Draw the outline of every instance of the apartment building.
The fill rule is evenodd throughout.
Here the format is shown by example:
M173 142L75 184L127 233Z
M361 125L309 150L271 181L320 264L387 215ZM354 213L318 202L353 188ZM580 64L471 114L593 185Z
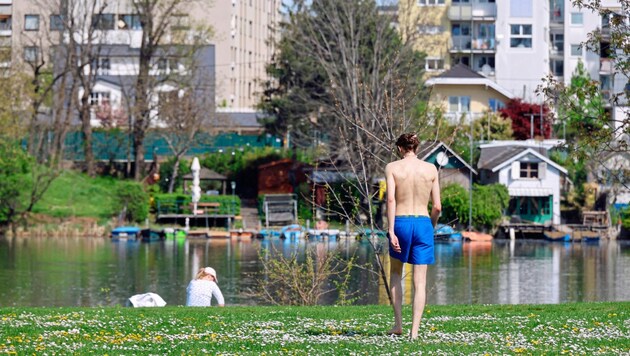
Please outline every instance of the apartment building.
M559 80L568 83L579 61L584 63L592 78L600 82L605 96L609 96L611 92L620 92L626 84L622 75L615 77L606 42L606 29L610 20L588 10L574 7L570 0L401 0L400 5L399 19L403 27L406 21L418 21L417 27L419 38L416 46L427 54L426 66L427 76L435 76L459 63L466 65L505 88L514 96L530 102L542 102L543 98L534 92L541 83L541 78L551 74ZM580 44L587 40L587 34L598 28L603 30L602 55L583 48ZM615 11L621 11L619 1L603 0L601 4ZM408 14L424 14L421 16L412 16Z
M214 45L215 59L213 65L216 73L215 92L215 101L218 108L225 111L252 111L259 100L263 82L266 78L265 66L270 60L274 49L269 39L275 35L275 29L280 19L279 9L281 5L281 0L217 0L184 2L173 16L171 30L189 30L198 25L212 26L213 35L209 45ZM39 0L0 0L0 68L19 67L24 64L49 63L49 48L57 42L64 27L63 17L59 12L60 4L73 4L72 0L43 1ZM115 0L97 4L105 5L99 17L99 33L92 40L115 46L128 46L131 52L140 47L142 30L131 0ZM81 14L79 7L88 7L91 1L75 1L72 13ZM170 32L165 38L167 42L172 39Z

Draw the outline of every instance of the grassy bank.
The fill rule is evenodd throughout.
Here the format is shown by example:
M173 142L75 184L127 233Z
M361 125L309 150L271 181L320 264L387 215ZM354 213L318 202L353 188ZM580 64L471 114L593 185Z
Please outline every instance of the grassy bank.
M410 343L406 338L385 335L393 320L390 306L317 307L251 307L195 308L178 307L148 308L0 308L0 353L34 354L77 353L116 354L374 354L517 354L630 354L630 302L616 303L587 303L552 305L495 305L427 306L419 340ZM408 306L403 311L407 331L410 323L410 310Z
M36 205L33 212L39 214L57 218L91 217L99 219L101 222L110 218L115 215L114 206L115 192L121 181L108 177L101 177L91 178L84 174L68 170L63 172L60 176L53 181L51 185L42 198Z

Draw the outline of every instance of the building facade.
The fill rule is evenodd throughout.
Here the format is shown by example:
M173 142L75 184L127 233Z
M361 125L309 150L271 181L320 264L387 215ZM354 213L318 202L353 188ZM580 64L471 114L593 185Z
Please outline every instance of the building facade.
M410 27L409 21L417 21L418 40L417 48L427 53L426 68L428 75L436 75L458 63L464 64L510 91L513 96L533 103L542 102L543 98L534 93L543 78L551 74L559 81L568 83L580 60L584 63L592 79L600 82L603 94L608 98L612 92L621 92L626 84L622 75L615 77L606 42L610 17L604 18L588 9L574 7L570 0L402 0L400 4L399 19L402 26ZM602 29L601 55L580 46L587 38L587 34L597 29ZM623 11L618 1L604 0L602 5L614 11Z
M275 36L277 25L280 20L280 0L200 0L182 2L173 14L169 31L164 37L164 41L173 41L177 32L193 30L199 25L212 27L212 36L208 44L214 46L216 75L215 92L215 101L218 108L225 111L252 111L259 100L263 82L266 78L265 66L270 60L274 50L271 39ZM79 17L89 13L92 1L59 0L55 1L27 0L0 0L0 68L16 68L25 64L47 66L51 46L59 43L64 27L64 16L60 13L62 8ZM119 0L102 3L97 0L99 30L92 39L108 45L128 46L131 50L139 48L142 40L142 31L138 15L134 13L134 6L131 0ZM86 19L85 24L91 23Z

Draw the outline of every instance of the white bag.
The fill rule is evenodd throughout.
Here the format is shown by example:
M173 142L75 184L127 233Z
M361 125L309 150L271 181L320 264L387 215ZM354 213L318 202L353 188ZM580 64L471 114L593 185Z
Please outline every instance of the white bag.
M138 294L133 296L129 298L129 301L133 307L162 307L166 305L166 303L158 294L152 293L146 293L144 294Z

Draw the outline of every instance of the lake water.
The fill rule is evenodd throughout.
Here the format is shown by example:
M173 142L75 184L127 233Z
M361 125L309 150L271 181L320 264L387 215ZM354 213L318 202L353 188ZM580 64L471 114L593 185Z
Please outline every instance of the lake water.
M263 251L275 251L286 256L304 256L307 247L313 247L318 253L338 249L345 258L355 255L359 263L374 263L374 251L369 243L350 240L316 242L312 241L268 240L239 241L235 240L192 240L145 243L112 242L106 238L0 238L0 306L87 306L124 305L131 295L148 292L158 293L169 305L184 305L186 286L199 268L208 265L215 268L227 305L255 304L245 292L254 285L262 266L258 255L273 259L273 254ZM580 301L630 301L630 285L625 283L630 275L630 243L626 241L602 241L596 244L550 242L534 240L497 240L487 243L436 243L436 264L428 268L428 304L501 304L556 303ZM364 269L353 272L350 288L358 293L357 304L388 304L387 296L378 275L371 271ZM411 301L411 273L407 269L403 287L405 304ZM335 303L335 295L330 295L323 304ZM384 264L387 271L389 260L385 258Z

